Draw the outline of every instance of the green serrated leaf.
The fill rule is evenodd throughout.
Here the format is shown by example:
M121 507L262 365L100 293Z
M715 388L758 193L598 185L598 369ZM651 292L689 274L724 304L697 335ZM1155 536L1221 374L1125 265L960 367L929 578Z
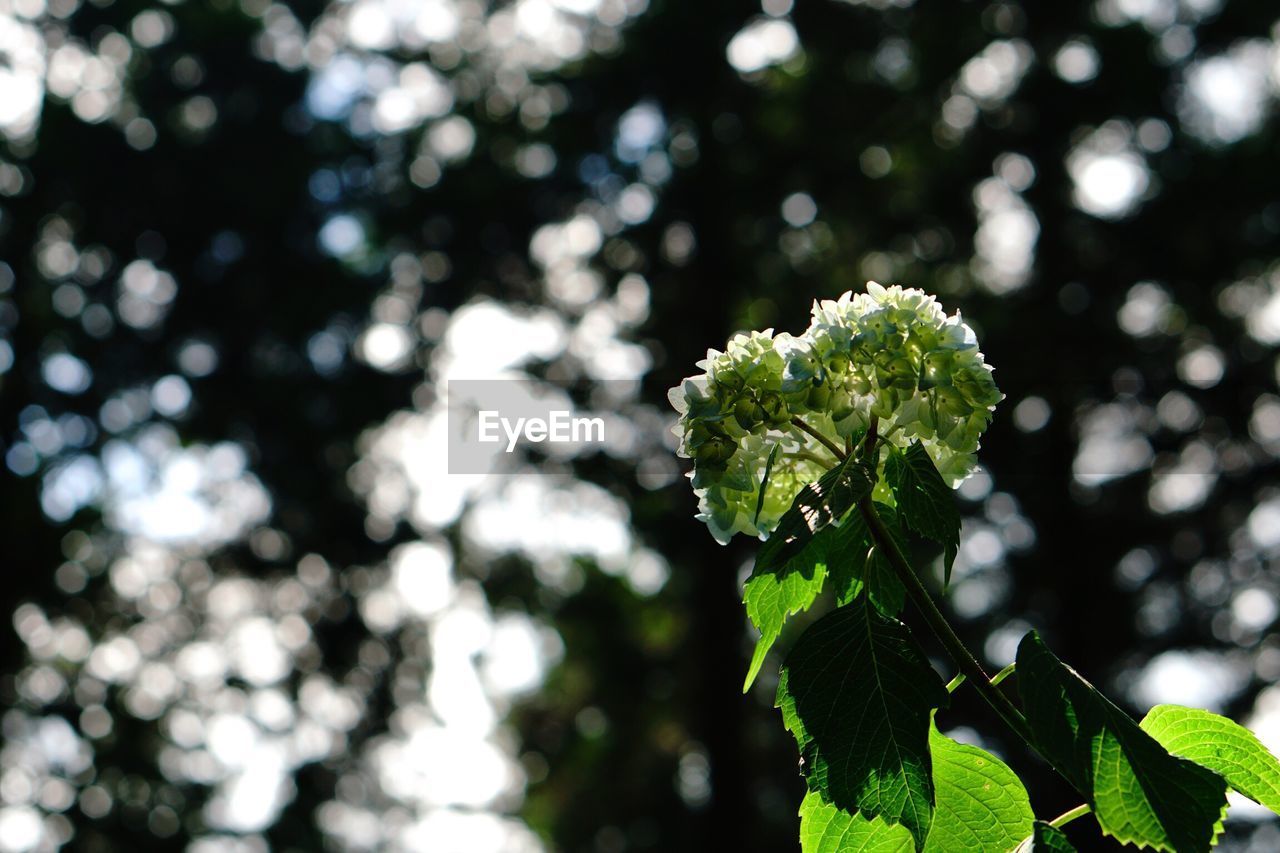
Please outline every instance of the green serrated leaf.
M887 616L896 616L904 607L906 592L890 563L874 545L867 525L858 512L851 512L839 527L829 527L819 532L802 551L780 570L754 575L745 583L744 600L750 619L760 632L743 689L747 691L754 682L770 650L778 638L787 618L812 606L830 576L838 605L845 605L866 590L875 606ZM878 504L878 510L887 527L901 540L894 509Z
M977 747L958 743L931 726L929 738L935 794L935 810L923 853L953 853L957 851L1009 851L1032 832L1034 818L1025 788L1011 769L996 757ZM913 837L905 826L886 823L882 817L867 819L863 814L846 812L823 800L818 792L808 792L800 809L802 853L841 853L845 851L906 851L916 849Z
M910 530L944 545L944 561L945 583L949 584L951 570L959 547L960 519L953 491L942 478L922 444L916 440L904 452L892 447L885 465L885 478L897 502L900 517Z
M745 585L744 600L749 618L760 633L743 687L745 693L754 682L772 646L777 639L787 618L810 607L820 592L827 575L828 540L834 531L831 525L845 515L857 500L869 493L871 486L871 470L859 460L850 457L799 493L773 533L760 549L752 574Z
M905 602L906 591L889 561L875 544L868 527L860 512L854 512L847 517L839 528L835 529L827 546L829 572L838 605L845 605L866 590L873 604L886 616L895 616L900 613ZM876 508L886 526L902 545L896 512L892 507L877 504Z
M874 475L863 461L851 455L842 462L822 475L818 481L806 485L799 493L773 532L759 550L752 575L757 575L783 566L802 551L815 535L844 516L856 501L869 494L874 482Z
M803 634L783 664L777 698L786 726L797 740L809 789L820 793L826 801L845 811L906 826L920 845L924 841L932 818L933 788L928 742L931 711L947 702L948 694L904 624L881 614L864 595L822 618Z
M912 853L916 848L912 835L904 826L887 824L880 816L870 820L858 813L849 813L823 801L820 794L811 791L807 793L800 807L800 837L802 853L845 853L850 850L865 853Z
M1122 711L1049 651L1035 632L1029 632L1020 644L1017 657L1018 682L1025 714L1039 752L1080 791L1090 805L1102 831L1126 843L1179 853L1208 850L1216 840L1226 808L1226 782L1218 775L1193 762L1171 754Z
M935 811L923 853L952 853L956 851L1009 851L1032 832L1034 818L1025 788L1010 768L994 756L977 747L956 742L931 726L929 738L935 794ZM881 816L870 820L860 813L848 813L824 801L819 793L809 792L800 808L802 853L838 853L855 850L914 851L914 840L905 826L886 823Z
M1026 789L1013 771L998 758L975 746L963 744L941 734L935 726L930 729L929 745L933 763L933 778L935 790L935 813L923 853L952 853L956 851L1009 851L1032 832L1034 816Z
M1076 849L1061 829L1052 826L1047 822L1036 820L1034 824L1033 831L1016 849L1015 853L1076 853Z
M1222 776L1230 787L1252 800L1280 815L1280 760L1268 750L1251 731L1230 719L1202 710L1173 705L1158 705L1149 711L1139 726L1174 755L1190 760Z
M779 636L787 618L810 607L821 591L827 575L826 539L834 530L821 531L800 553L781 568L752 575L745 584L744 601L749 619L760 632L743 688L744 693L750 689L763 665L769 651Z
M767 458L763 473L753 520L753 524L757 524L764 505L766 492L773 466L781 446L781 442L775 442Z

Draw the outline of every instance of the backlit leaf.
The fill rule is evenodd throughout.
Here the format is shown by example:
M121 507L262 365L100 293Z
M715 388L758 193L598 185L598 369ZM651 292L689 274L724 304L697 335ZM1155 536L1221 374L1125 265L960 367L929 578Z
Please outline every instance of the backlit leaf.
M848 813L824 801L819 793L811 791L805 797L800 808L800 837L802 853L845 853L850 850L865 853L914 853L916 846L912 835L904 826L887 824L881 817L869 819L858 813Z
M1013 771L999 759L979 747L960 743L944 735L934 725L930 732L929 742L932 759L935 794L934 818L924 849L925 853L952 853L956 851L1010 851L1032 832L1034 817L1026 789Z
M851 456L800 492L772 535L761 547L752 573L745 584L743 600L750 620L760 633L743 689L749 690L788 617L809 608L820 592L827 575L827 543L834 531L831 525L849 512L854 503L870 492L872 481L868 467Z
M825 801L845 811L906 826L920 844L927 834L933 813L933 786L928 744L931 711L947 702L947 692L903 623L879 613L866 596L861 596L818 621L803 634L783 664L777 700L786 724L797 740L809 789L821 793Z
M1158 705L1150 710L1140 724L1142 728L1174 755L1190 760L1221 775L1232 789L1280 814L1280 760L1265 747L1252 732L1234 721L1207 711L1172 705Z
M1123 842L1178 853L1208 850L1217 838L1226 807L1226 783L1220 776L1187 759L1173 756L1127 715L1050 652L1034 631L1022 639L1017 656L1018 680L1024 711L1038 749L1077 789L1087 800L1102 830Z

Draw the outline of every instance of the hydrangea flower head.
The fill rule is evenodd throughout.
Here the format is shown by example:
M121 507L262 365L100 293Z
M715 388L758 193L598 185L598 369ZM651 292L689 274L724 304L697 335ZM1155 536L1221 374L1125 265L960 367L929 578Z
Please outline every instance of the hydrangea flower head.
M675 429L681 440L679 453L694 459L693 484L699 499L699 515L722 543L738 532L767 537L803 486L837 461L824 444L796 426L797 419L837 444L866 430L875 416L881 442L904 447L915 439L923 444L946 481L955 486L972 471L980 438L1001 395L972 332L957 313L948 316L934 297L918 289L869 283L865 292L814 302L811 324L803 335L774 334L772 330L734 336L723 353L711 349L699 375L688 378L669 395L681 418ZM775 454L761 504L760 492L770 453Z

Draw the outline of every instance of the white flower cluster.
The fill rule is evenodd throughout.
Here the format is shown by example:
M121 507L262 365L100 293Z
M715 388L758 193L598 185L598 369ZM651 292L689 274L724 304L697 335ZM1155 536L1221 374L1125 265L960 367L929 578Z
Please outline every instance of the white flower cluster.
M764 538L772 531L801 488L836 463L836 457L824 444L795 425L796 418L837 445L866 430L874 415L881 440L903 447L917 438L929 452L944 479L954 487L971 472L981 436L1001 395L972 333L957 313L948 317L934 297L920 290L868 283L866 292L814 303L810 328L800 337L767 330L734 336L724 352L709 350L700 374L686 379L668 394L679 415L680 454L694 459L693 486L699 498L699 516L722 544L739 531ZM778 445L759 513L757 508L766 465Z

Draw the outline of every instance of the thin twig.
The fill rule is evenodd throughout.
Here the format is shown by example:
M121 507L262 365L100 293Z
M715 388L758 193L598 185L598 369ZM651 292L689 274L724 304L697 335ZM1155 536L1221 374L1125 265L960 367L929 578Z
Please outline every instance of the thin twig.
M815 463L822 466L829 466L829 461L824 459L813 453L806 450L801 450L797 451L789 451L783 455L789 458L799 459Z
M991 686L997 686L1005 679L1016 671L1016 662L1012 662L990 679Z
M837 445L823 434L806 423L797 416L791 419L792 424L817 440L833 453L836 457L842 461L846 458L845 452Z
M1087 804L1082 804L1049 821L1049 825L1059 829L1063 826L1079 817L1089 814L1092 808Z

